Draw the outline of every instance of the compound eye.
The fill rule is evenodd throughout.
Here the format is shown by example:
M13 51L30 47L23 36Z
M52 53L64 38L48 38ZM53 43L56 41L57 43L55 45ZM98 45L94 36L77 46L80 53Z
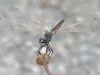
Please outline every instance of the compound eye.
M44 39L42 37L39 41L40 43L44 43Z
M44 43L44 40L42 39L39 41L42 43Z

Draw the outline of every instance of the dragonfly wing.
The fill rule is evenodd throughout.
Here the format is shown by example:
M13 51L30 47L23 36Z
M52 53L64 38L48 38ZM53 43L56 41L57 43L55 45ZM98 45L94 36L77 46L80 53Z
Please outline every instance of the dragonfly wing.
M80 23L76 23L76 24L71 25L67 27L62 28L61 31L66 32L79 32L81 29L82 28Z
M24 19L20 19L17 24L18 25L19 25L21 30L25 31L29 31L28 32L33 34L42 33L44 31L45 31L46 24L45 26L44 21L41 20L43 19L36 17L32 16L34 17L23 16L26 18Z
M81 23L75 23L77 24L73 24L71 25L66 27L62 27L61 32L74 32L87 31L100 31L100 26L96 26L98 27L90 25L85 25Z
M52 29L51 30L51 31L53 34L56 33L59 28L60 28L64 21L64 19L63 19Z

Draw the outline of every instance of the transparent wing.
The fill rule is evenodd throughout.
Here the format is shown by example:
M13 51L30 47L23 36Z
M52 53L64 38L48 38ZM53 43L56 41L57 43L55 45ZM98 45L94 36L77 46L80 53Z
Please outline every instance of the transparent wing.
M21 23L24 29L29 31L33 33L33 32L38 31L43 31L44 27L42 22L41 24L41 21L39 19L31 17L30 19L25 22L23 22Z
M75 32L88 31L100 31L100 26L98 25L97 25L93 24L95 25L85 24L87 22L83 22L79 23L72 24L65 26L65 23L63 27L61 27L60 32Z
M78 23L65 27L62 28L61 31L66 32L79 32L81 30L80 23Z
M46 29L47 25L45 24L45 20L40 17L36 16L31 16L31 17L27 15L23 15L22 18L19 19L17 23L17 25L19 25L21 30L27 31L33 34L37 33L35 34L40 33L42 32L43 33Z
M50 31L56 32L57 29L57 31L60 30L60 32L73 32L88 31L99 31L100 29L100 25L99 24L95 24L95 23L91 25L88 23L81 21L83 22L80 22L68 25L67 22L67 21L63 23L63 20L58 23L57 25L53 25L53 27L51 24L51 26L47 24L45 24L45 19L39 16L34 16L30 15L32 16L28 15L25 15L21 16L21 17L18 21L17 23L20 27L19 26L20 30L28 31L33 34L37 34L42 33L42 35L44 31L50 29L52 30Z

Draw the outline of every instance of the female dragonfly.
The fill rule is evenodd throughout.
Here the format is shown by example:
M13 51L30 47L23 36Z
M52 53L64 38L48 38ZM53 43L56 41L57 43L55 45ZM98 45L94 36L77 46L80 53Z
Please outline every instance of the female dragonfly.
M50 45L51 44L49 44L52 39L52 37L57 31L61 26L63 24L64 20L63 18L53 29L51 29L50 33L49 31L45 31L44 38L40 38L39 41L40 45L41 45L39 49L38 48L38 53L41 54L40 50L44 47L46 47L46 54L49 50L49 54L51 54L52 53L53 55L53 50L52 49Z
M38 50L38 54L41 54L41 50L43 47L46 47L46 53L50 52L49 53L52 56L53 53L53 50L52 47L50 46L50 42L51 41L54 34L59 30L60 27L62 28L61 26L63 25L64 19L61 20L58 24L54 26L50 31L47 30L47 31L45 31L44 36L43 38L39 38L39 44L40 44L40 46ZM79 32L82 29L80 28L80 23L75 24L68 27L64 27L65 31L67 31L67 32ZM31 24L29 24L28 25L27 24L25 25L25 22L24 22L24 26L27 31L27 28L30 28L28 30L32 32L32 30L34 31L33 28L36 29L36 27L39 29L45 30L44 29L42 29L42 27L41 26L38 26L39 24L41 25L41 22L39 23L34 22L36 24L32 25L33 22ZM99 29L92 29L92 31L98 31ZM38 21L41 21L41 20L37 19ZM84 30L84 28L82 28ZM33 19L32 20L33 21ZM37 25L37 26L36 26ZM26 27L25 26L26 26ZM35 27L36 26L36 27ZM35 28L34 28L35 27ZM63 30L62 31L63 31Z

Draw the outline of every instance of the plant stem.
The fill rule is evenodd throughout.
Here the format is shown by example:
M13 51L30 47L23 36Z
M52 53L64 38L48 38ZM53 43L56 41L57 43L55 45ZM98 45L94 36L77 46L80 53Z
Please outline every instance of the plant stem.
M47 64L44 64L44 68L48 75L52 75L51 71L49 69Z

